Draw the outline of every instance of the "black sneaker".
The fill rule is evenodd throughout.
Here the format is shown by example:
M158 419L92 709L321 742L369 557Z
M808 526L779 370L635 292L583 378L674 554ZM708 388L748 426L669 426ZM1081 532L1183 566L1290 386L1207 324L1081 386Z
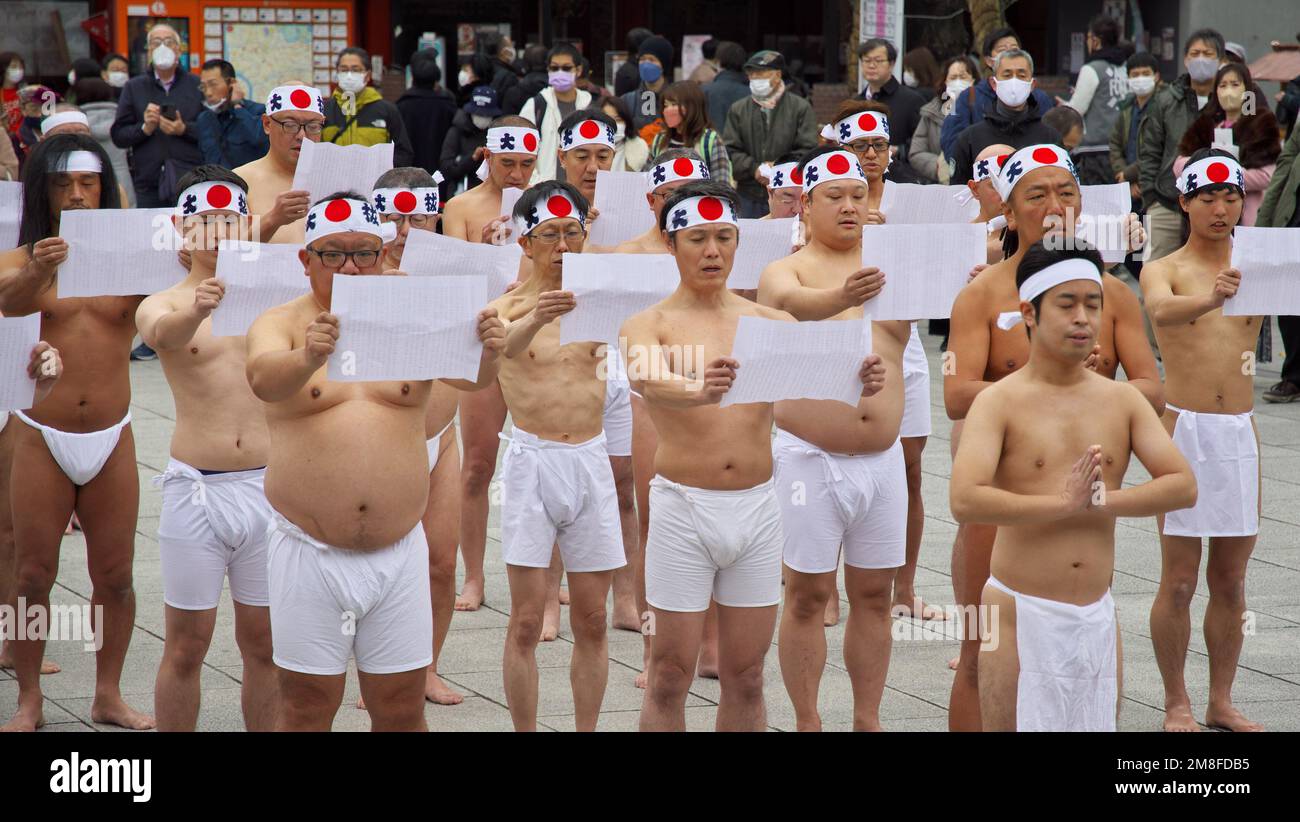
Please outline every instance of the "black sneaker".
M1300 397L1300 386L1289 381L1284 380L1276 384L1263 393L1263 399L1268 402L1273 403L1287 403L1295 400Z
M131 361L151 361L157 359L157 353L143 342L131 352L130 357Z

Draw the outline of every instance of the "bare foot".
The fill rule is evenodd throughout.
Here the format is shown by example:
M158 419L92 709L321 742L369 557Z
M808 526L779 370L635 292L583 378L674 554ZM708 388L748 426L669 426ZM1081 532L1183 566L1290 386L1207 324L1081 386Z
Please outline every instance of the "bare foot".
M56 674L61 672L61 668L56 662L47 659L43 659L41 665L40 675L47 675ZM13 670L14 668L12 657L7 648L3 651L0 651L0 669L9 670Z
M1194 719L1189 704L1185 703L1166 705L1166 715L1163 725L1165 732L1195 732L1201 730Z
M895 602L891 608L891 616L898 618L919 618L925 621L937 620L942 621L948 619L948 614L942 609L925 603L920 596L914 596L910 604L906 602Z
M640 633L642 628L635 600L633 596L621 597L616 596L614 602L612 624L615 629L630 631Z
M557 600L552 600L547 602L544 612L540 640L544 642L554 641L558 637L560 621L560 602Z
M697 665L697 676L701 678L718 679L718 672L719 670L716 647L710 648L702 646Z
M110 724L133 730L149 730L155 728L156 723L153 717L130 708L119 696L112 700L96 698L92 704L91 713L91 718L94 723Z
M838 624L840 617L840 602L838 598L833 596L828 600L824 615L824 626L830 627Z
M1221 707L1211 706L1207 709L1205 720L1206 727L1235 732L1260 732L1266 730L1262 724L1249 720L1230 703Z
M635 687L639 689L646 689L648 684L648 672L643 670L636 675L634 682Z
M467 580L460 594L456 597L454 609L458 611L476 611L485 603L484 584L480 581L473 581Z
M569 593L567 587L560 587L558 595L559 599L558 600L561 605L566 605L570 604Z
M448 686L434 670L427 670L426 675L425 698L432 703L442 705L452 705L461 704L464 699L463 695Z
M33 732L45 724L41 703L37 702L28 708L20 704L18 709L9 722L0 727L0 732Z
M365 710L366 708L364 702L364 698L359 698L356 704L356 708L360 710Z
M958 670L960 657L958 656L952 658L948 663L948 668L954 671Z

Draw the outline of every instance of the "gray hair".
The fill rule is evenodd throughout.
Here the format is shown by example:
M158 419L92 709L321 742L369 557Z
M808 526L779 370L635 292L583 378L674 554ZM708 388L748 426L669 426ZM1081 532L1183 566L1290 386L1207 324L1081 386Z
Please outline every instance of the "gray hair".
M1015 58L1023 58L1028 62L1029 66L1030 75L1034 75L1034 62L1032 57L1027 51L1017 48L1013 48L1002 52L994 58L993 69L995 75L998 71L1003 60Z

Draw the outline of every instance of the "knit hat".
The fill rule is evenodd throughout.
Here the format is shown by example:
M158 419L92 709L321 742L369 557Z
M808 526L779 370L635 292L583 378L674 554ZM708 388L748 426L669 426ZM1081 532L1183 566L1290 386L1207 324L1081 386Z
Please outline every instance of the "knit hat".
M675 53L673 45L666 39L656 34L643 40L638 52L637 59L648 54L657 58L664 70L665 75L670 75Z

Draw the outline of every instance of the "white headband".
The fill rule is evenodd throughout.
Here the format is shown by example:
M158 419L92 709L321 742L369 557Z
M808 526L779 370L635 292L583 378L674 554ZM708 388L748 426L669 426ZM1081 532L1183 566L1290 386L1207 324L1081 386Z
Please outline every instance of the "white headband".
M702 161L695 161L685 157L679 157L669 161L665 161L654 166L645 172L648 189L652 191L662 185L681 180L709 180L709 172L706 164Z
M975 162L972 167L972 181L978 182L994 176L1013 154L1003 154L993 157L989 157Z
M439 209L439 189L435 186L410 188L402 187L390 187L375 189L372 195L373 204L379 214L437 214ZM442 174L435 173L434 178L435 183L442 183Z
M1029 173L1042 167L1058 167L1069 171L1078 182L1078 174L1067 152L1058 146L1047 144L1037 144L1020 149L1011 155L1002 165L994 181L994 186L1004 201L1008 201L1013 188Z
M347 198L337 198L319 203L310 209L306 220L305 245L309 245L319 239L335 234L351 232L368 233L387 241L374 208L371 204L363 200Z
M823 136L830 140L846 145L865 137L882 137L886 139L890 138L888 119L883 113L870 111L845 117L833 126L828 124L823 131Z
M1211 156L1186 166L1176 182L1176 187L1181 194L1186 195L1192 194L1200 188L1211 185L1224 184L1235 185L1244 193L1244 174L1238 162L1231 157Z
M584 120L567 129L560 131L561 141L560 150L565 151L585 145L596 145L605 146L611 149L615 149L614 134L613 128L596 120Z
M245 216L249 214L245 193L233 184L217 181L209 181L194 184L183 191L177 200L176 215L183 218L209 212L223 210L234 211Z
M729 201L708 195L688 198L676 204L666 226L666 231L671 232L705 224L723 224L738 225Z
M1099 270L1093 263L1081 258L1071 258L1051 265L1035 273L1025 280L1019 288L1019 297L1021 302L1030 302L1050 289L1067 282L1078 280L1088 280L1101 285L1102 281ZM1004 330L1009 330L1023 320L1023 315L1019 311L999 314L997 325Z
M818 156L807 162L803 172L803 191L808 194L816 185L834 180L846 179L867 184L867 179L856 156L846 150L836 150Z
M54 162L53 172L73 173L80 172L102 173L103 169L102 163L98 155L93 152L84 150L75 150L59 156Z
M282 111L294 110L317 114L324 116L324 102L319 89L309 86L293 84L280 86L273 88L268 96L266 104L266 111L268 115Z
M802 185L803 178L798 162L789 162L775 165L765 164L759 167L759 171L768 179L767 187L771 190L792 187L798 187Z
M521 236L528 236L539 226L543 223L553 219L567 218L572 217L585 225L584 217L573 200L563 193L559 192L551 195L544 200L539 199L529 214L524 217L515 217L515 224Z
M496 153L517 153L536 154L539 143L539 132L531 127L504 126L488 128L486 139L486 146L489 151Z
M85 114L79 111L65 111L50 115L42 120L40 124L40 130L42 134L48 134L50 130L59 126L71 123L76 123L85 126L89 129L89 123Z

